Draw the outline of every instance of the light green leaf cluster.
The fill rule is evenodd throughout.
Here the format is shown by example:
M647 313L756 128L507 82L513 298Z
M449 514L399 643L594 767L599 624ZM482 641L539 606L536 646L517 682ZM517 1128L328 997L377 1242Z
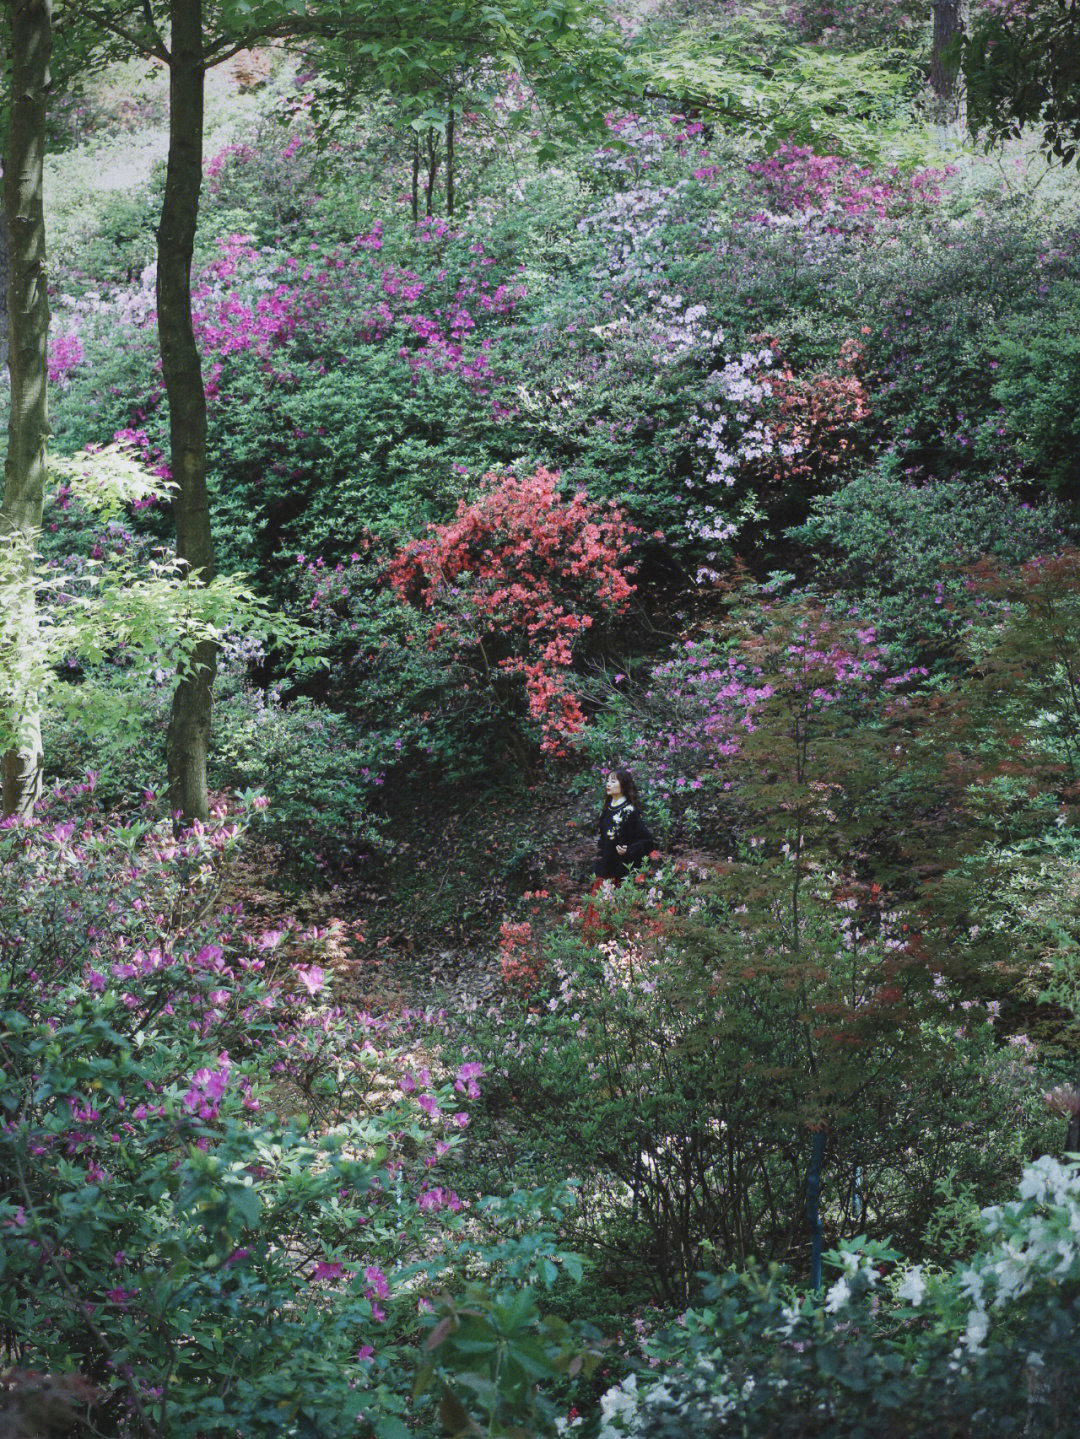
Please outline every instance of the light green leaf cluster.
M926 164L936 156L927 131L913 122L909 68L894 65L888 51L842 52L795 44L782 26L749 17L718 27L686 26L641 56L650 88L683 106L699 109L719 125L755 135L772 148L786 141L812 145L818 153L838 153L867 162Z
M73 496L88 508L105 515L117 513L126 505L164 497L177 488L175 483L152 475L129 447L116 443L102 447L89 447L77 455L68 457L50 457L49 468L51 476L65 481Z
M513 0L465 5L458 0L417 0L387 7L385 0L353 0L348 4L311 5L303 24L321 35L320 63L328 85L319 102L322 113L348 112L358 96L377 92L393 94L398 122L407 130L445 134L449 121L467 107L472 122L496 131L535 131L538 109L543 114L542 158L551 158L559 147L559 138L604 133L604 110L640 95L641 81L604 4L591 0ZM510 104L503 92L507 76L517 76L522 88ZM263 13L281 9L282 0L264 0Z
M238 574L217 575L209 585L177 558L165 556L142 567L123 560L106 563L90 560L77 572L43 568L28 537L18 533L0 538L0 750L20 742L39 707L52 703L92 732L116 725L125 701L96 680L92 670L108 661L143 668L174 668L180 676L190 671L199 642L220 640L227 631L271 637L286 653L288 666L319 664L314 635L294 620L275 612ZM115 512L132 501L162 494L168 488L127 451L112 445L53 465L80 500L103 513ZM78 682L64 679L64 671L78 670Z

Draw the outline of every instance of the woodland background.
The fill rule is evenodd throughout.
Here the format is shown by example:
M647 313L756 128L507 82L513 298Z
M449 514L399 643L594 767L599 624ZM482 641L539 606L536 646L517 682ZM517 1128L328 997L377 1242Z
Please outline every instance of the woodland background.
M608 6L595 0L88 2L13 0L4 11L11 421L0 523L0 1059L0 1435L321 1436L1075 1435L1080 1283L1080 885L1080 189L1080 19L1071 0L688 0ZM583 928L603 775L629 765L659 851Z

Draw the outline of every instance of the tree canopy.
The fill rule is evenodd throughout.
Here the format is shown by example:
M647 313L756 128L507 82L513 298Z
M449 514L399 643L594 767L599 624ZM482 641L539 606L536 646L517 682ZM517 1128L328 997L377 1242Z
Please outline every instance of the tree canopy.
M993 143L1019 137L1026 126L1040 131L1045 151L1068 166L1080 154L1080 9L1074 0L1005 0L1000 4L986 7L979 15L964 50L963 68L968 89L969 119L974 131L982 130Z

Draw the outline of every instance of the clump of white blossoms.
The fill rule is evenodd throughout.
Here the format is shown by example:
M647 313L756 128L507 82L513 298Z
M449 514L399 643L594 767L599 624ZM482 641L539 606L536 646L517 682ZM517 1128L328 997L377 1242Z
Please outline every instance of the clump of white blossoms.
M995 1313L1002 1315L1023 1299L1080 1278L1080 1164L1063 1164L1051 1156L1044 1156L1025 1168L1018 1189L1018 1199L982 1210L983 1226L991 1247L936 1282L934 1300L942 1309L958 1309L963 1325L957 1348L957 1358L983 1353ZM918 1308L927 1296L928 1286L921 1265L910 1268L894 1291L896 1297Z
M1032 1303L1038 1316L1047 1300L1058 1302L1080 1278L1080 1163L1065 1164L1047 1155L1026 1167L1014 1201L982 1210L985 1245L970 1261L944 1273L919 1263L905 1267L888 1280L893 1304L908 1305L927 1317L929 1333L951 1330L957 1341L949 1365L953 1370L965 1371L973 1358L985 1353L995 1326L1023 1316L1022 1305ZM689 1414L719 1432L741 1432L741 1413L752 1395L787 1389L789 1380L764 1362L756 1376L734 1375L734 1349L726 1354L728 1342L718 1331L712 1354L687 1354L682 1364L669 1367L663 1379L630 1377L603 1395L601 1439L635 1439L678 1414ZM846 1332L858 1332L866 1316L859 1303L870 1296L873 1308L884 1285L875 1262L896 1257L871 1245L869 1253L853 1247L839 1250L840 1273L820 1300L810 1294L778 1306L778 1318L765 1333L798 1354ZM1026 1353L1026 1367L1033 1376L1048 1367L1045 1355L1035 1348ZM704 1314L711 1329L716 1315Z

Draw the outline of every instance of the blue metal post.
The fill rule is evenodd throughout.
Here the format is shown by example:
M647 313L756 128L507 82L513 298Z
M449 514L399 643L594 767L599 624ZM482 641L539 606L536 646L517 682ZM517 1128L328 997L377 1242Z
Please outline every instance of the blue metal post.
M813 1135L811 1155L807 1176L807 1216L811 1232L812 1245L811 1256L811 1287L816 1293L822 1287L822 1255L823 1229L820 1212L821 1175L826 1145L826 1136L824 1130L818 1130Z

